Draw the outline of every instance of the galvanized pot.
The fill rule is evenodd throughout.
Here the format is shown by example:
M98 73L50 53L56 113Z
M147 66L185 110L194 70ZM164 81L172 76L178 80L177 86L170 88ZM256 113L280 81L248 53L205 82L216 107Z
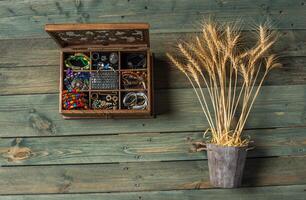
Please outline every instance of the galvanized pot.
M208 161L210 180L211 184L216 187L225 188L235 188L240 187L242 179L243 173L248 147L231 147L221 146L213 144L206 144L207 150Z

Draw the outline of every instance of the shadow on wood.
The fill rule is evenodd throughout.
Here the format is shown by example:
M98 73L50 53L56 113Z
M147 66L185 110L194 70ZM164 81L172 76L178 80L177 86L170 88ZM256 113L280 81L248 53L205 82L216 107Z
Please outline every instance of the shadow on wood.
M165 68L164 65L165 61L163 60L157 59L159 58L154 57L153 79L154 89L158 84L158 82L162 82L167 89L170 84L169 81L169 76L170 76L168 68L169 67ZM170 112L170 100L169 93L165 92L161 92L157 93L155 89L154 91L154 114L157 115L168 113Z

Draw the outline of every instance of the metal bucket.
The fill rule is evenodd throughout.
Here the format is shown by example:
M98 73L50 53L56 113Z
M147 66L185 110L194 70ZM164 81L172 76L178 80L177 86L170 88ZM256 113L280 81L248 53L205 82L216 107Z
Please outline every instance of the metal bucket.
M245 162L247 153L248 147L231 147L221 146L213 144L206 144L207 150L208 161L210 181L213 186L223 188L235 188L240 187L242 179Z

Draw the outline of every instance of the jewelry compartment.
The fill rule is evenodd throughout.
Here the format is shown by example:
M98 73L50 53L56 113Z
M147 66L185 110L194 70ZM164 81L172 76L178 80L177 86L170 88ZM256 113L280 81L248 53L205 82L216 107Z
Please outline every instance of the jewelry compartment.
M77 90L71 90L73 91L65 90L63 91L62 92L62 108L65 110L87 110L89 107L89 93L87 92L81 92Z
M119 52L99 52L95 51L97 52L91 52L92 70L118 70L119 64Z
M133 71L128 70L124 70L122 71L121 72L121 88L124 89L135 89L146 90L148 86L147 73L146 71L137 71L133 70Z
M88 91L90 83L89 84L90 76L90 72L79 71L75 71L69 68L66 70L65 71L65 76L63 81L64 85L64 90L72 91L73 90L84 91Z
M90 70L90 54L88 53L78 52L72 53L74 52L64 53L64 60L65 71L66 69L79 70Z
M93 72L91 74L91 78L90 76L91 84L91 89L94 90L115 90L119 88L119 76L117 71L107 71L101 70L103 71L97 70L99 71Z
M147 67L147 56L146 52L123 52L121 55L121 68L124 69L146 69Z
M149 100L148 95L147 97L147 92L141 91L132 91L128 92L122 92L121 96L122 100L121 107L122 109L135 110L145 110L148 108Z
M124 68L124 63L121 58L125 59L142 57L147 54L141 52L107 51L92 51L88 52L65 52L63 56L64 60L63 61L64 68L63 72L62 110L91 110L95 111L112 110L131 110L135 111L146 110L149 108L150 97L148 95L148 91L150 87L148 76L149 71L146 67L146 57L143 61L135 59L135 63L139 61L145 64L145 68L137 68L141 65L136 65L132 64L128 65L129 68Z
M115 110L119 108L119 96L118 92L91 92L90 96L91 108L91 109L96 110Z

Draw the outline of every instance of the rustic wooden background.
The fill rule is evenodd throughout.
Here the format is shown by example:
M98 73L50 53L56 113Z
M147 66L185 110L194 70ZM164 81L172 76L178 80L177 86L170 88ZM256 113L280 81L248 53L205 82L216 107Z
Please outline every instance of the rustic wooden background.
M306 2L302 0L127 0L63 0L59 1L21 0L16 1L2 0L0 4L0 180L0 199L10 200L41 199L45 200L66 199L138 200L157 199L162 200L211 199L305 199L306 193L306 65ZM169 66L165 58L165 53L178 39L198 30L195 22L208 15L215 17L222 21L231 21L241 17L247 25L269 18L280 32L281 39L273 51L280 53L283 67L273 72L266 83L249 119L245 132L255 140L256 149L250 152L246 166L243 184L244 188L232 190L210 189L206 156L204 152L195 152L190 143L201 140L203 130L208 126L202 117L192 90L187 83L184 77ZM44 23L86 22L134 22L138 21L149 22L151 26L151 39L152 49L155 55L156 118L135 120L63 120L58 113L59 49L43 30ZM249 25L244 27L248 34Z

